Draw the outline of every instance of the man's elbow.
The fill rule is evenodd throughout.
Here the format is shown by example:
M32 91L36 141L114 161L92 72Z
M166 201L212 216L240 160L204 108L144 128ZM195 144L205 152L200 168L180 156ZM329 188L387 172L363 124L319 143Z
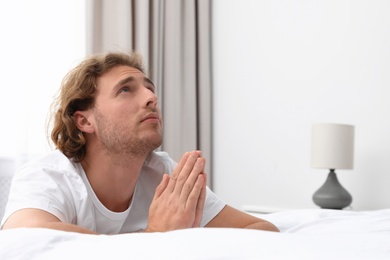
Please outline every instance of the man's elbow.
M280 232L280 231L276 226L269 222L265 221L261 221L252 224L245 227L247 229L253 229L269 231L276 232Z

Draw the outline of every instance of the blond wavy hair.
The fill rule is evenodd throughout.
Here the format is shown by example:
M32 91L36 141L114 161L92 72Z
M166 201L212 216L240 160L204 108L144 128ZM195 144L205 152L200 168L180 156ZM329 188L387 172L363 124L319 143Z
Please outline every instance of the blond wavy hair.
M57 96L51 106L51 111L50 118L48 122L47 130L48 134L52 125L51 135L50 136L56 148L63 152L65 156L79 162L84 158L86 150L85 148L86 140L83 133L77 128L73 119L74 112L87 110L93 107L95 102L95 95L97 87L97 79L114 67L122 65L130 66L139 70L144 73L144 69L141 55L135 52L129 54L118 52L107 53L91 55L84 60L77 66L67 73L62 82Z

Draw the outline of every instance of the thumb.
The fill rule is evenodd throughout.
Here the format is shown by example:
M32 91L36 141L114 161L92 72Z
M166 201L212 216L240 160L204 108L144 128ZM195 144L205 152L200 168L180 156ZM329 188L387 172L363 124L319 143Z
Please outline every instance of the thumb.
M164 174L162 179L160 183L156 188L155 194L154 196L154 200L160 197L161 195L165 190L169 182L169 176L166 174Z

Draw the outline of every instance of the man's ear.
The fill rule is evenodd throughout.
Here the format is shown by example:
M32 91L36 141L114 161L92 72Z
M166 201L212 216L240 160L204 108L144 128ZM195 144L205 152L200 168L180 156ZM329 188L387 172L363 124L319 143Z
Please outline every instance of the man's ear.
M88 111L76 111L73 116L73 119L77 128L82 132L88 133L92 133L95 132L94 125L91 121L91 114L92 114L91 110L86 110Z

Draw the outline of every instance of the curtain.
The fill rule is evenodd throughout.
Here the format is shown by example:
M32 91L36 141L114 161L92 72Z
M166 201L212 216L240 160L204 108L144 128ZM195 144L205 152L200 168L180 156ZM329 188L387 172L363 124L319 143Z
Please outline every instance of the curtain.
M212 186L212 144L211 140L212 126L211 101L211 59L210 55L211 41L210 35L211 29L210 22L211 8L210 0L87 0L87 54L109 51L138 51L143 55L146 69L156 86L164 122L164 129L163 142L160 149L168 152L177 162L184 152L196 149L202 150L207 161L206 168L208 175L208 185Z

